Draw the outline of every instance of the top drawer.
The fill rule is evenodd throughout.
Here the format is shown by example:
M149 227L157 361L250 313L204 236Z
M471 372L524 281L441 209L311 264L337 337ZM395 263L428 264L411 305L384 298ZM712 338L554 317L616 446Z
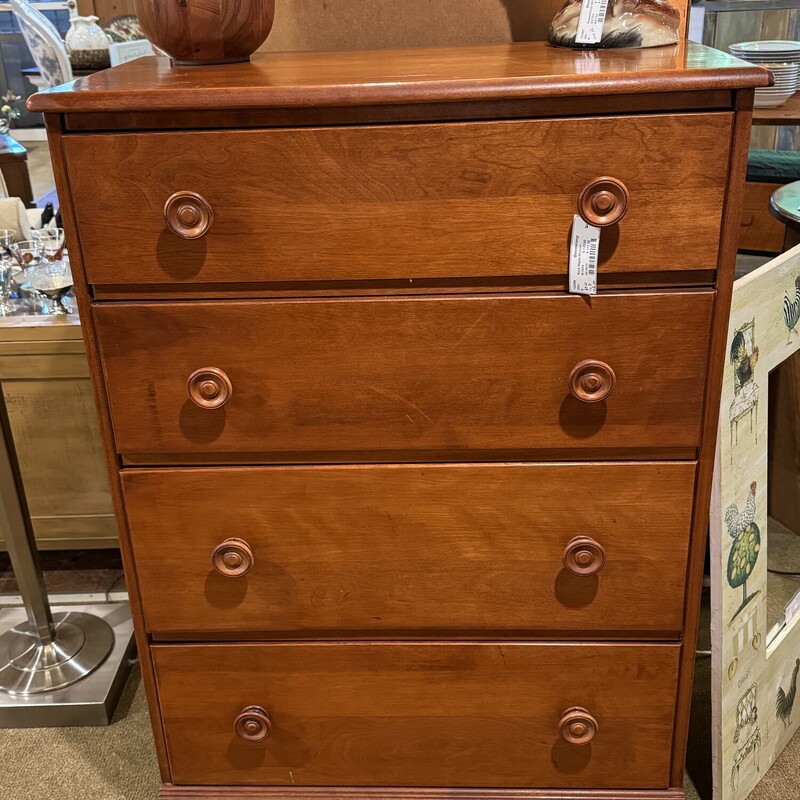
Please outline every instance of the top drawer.
M629 195L625 216L601 236L600 279L609 283L627 273L715 269L733 115L710 113L597 118L336 128L77 135L65 137L64 147L88 280L100 286L363 281L452 281L546 276L565 283L569 232L582 190L599 177L610 176L624 183ZM174 232L165 219L165 204L175 193L186 193L169 207ZM608 198L589 194L586 201L602 211Z

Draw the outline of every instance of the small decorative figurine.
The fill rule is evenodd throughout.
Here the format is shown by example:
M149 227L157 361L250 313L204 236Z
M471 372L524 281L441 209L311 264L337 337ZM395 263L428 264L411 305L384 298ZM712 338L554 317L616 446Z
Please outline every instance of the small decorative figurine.
M610 0L603 25L601 41L593 44L577 43L576 39L579 19L584 0L567 0L551 22L548 40L554 46L574 48L646 48L674 44L679 40L680 13L668 0Z
M109 38L98 24L98 16L77 16L70 19L70 27L65 36L65 43L73 69L82 70L95 70L104 69L110 67Z

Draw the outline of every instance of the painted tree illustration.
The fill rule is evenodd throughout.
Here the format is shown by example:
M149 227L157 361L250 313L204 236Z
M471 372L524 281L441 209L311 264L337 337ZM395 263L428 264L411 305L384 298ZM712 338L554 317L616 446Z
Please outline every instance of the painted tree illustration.
M731 588L742 587L742 602L734 616L734 619L759 592L748 595L747 588L747 581L751 574L757 561L761 546L760 530L755 522L757 482L750 484L750 490L744 510L740 512L736 504L731 504L725 514L726 527L733 541L728 561L727 572L727 579Z

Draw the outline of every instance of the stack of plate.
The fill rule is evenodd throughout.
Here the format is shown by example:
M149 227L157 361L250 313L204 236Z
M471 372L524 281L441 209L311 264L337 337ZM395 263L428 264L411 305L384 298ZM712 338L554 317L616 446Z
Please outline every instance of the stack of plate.
M747 61L761 65L771 70L775 77L775 86L756 90L755 95L755 106L761 108L771 108L779 106L786 102L798 88L798 82L800 70L800 41L767 40L738 43L730 45L729 50L732 55Z

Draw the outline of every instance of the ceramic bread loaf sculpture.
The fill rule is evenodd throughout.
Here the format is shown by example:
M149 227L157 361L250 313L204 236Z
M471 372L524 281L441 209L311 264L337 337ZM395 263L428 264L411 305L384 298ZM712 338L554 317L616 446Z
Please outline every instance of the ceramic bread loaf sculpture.
M600 39L596 46L603 48L647 48L675 44L680 38L681 13L667 0L611 0L608 5ZM550 44L563 47L575 47L580 15L584 4L583 0L567 0L552 21L549 37Z
M30 107L45 114L106 450L165 800L680 800L721 379L754 87L768 84L768 72L695 44L598 53L592 57L540 43L359 53L272 54L225 67L171 68L166 59L144 58L32 97ZM568 242L575 219L600 228L596 296L567 293Z

